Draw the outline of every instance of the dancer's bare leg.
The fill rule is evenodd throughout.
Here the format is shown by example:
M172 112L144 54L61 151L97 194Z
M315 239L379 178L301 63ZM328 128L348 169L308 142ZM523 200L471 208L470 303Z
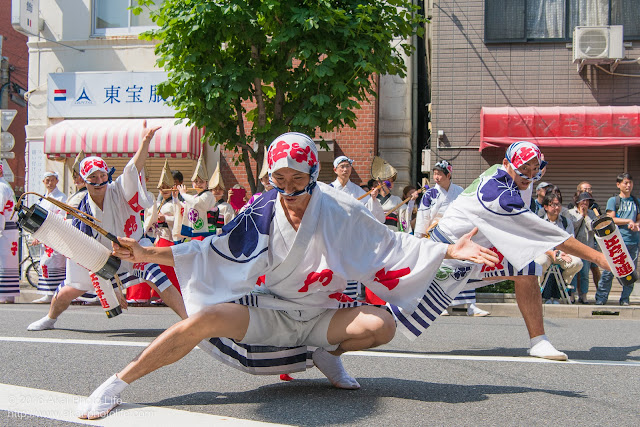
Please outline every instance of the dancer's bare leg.
M395 333L395 323L393 318L386 310L371 306L360 307L338 310L332 318L327 335L328 342L332 344L341 343L335 351L328 352L322 348L317 349L312 356L315 364L336 388L357 389L361 387L356 379L350 376L344 368L339 356L346 351L353 351L371 348L388 343L393 337Z
M214 337L225 337L240 341L246 333L249 323L249 311L247 307L237 304L220 304L205 309L193 316L179 322L168 329L157 338L138 356L116 375L128 384L147 374L179 360L187 354L205 338Z
M130 383L155 370L179 360L189 353L199 342L206 338L213 337L228 337L240 342L246 333L249 323L249 311L247 307L242 305L229 303L212 306L170 327L157 338L120 372L109 379L94 391L80 411L79 418L95 419L105 416L120 403L119 397L122 390Z
M516 276L504 278L514 280L515 284L516 298L519 308L523 316L530 338L530 348L528 352L530 356L554 360L565 361L569 359L566 354L555 349L545 334L543 319L542 302L541 294L537 276Z
M182 296L175 286L171 285L163 291L159 291L156 285L149 281L145 281L152 288L157 292L165 303L175 312L179 315L181 319L185 319L188 317Z
M515 277L505 278L515 281L515 291L518 307L523 316L530 338L533 338L545 334L543 320L542 301L540 289L538 282L537 276L513 276Z
M48 315L30 324L26 329L30 331L38 331L42 330L53 329L55 323L57 319L69 306L74 299L84 294L86 292L69 286L63 286L60 290L53 298L50 304Z

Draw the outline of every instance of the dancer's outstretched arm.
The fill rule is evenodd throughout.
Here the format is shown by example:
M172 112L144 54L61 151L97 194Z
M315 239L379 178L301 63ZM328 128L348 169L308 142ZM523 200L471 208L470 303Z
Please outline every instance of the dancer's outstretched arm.
M149 247L143 247L134 239L122 237L118 237L118 239L122 245L112 243L113 250L112 254L117 257L129 262L136 263L142 262L149 263L155 263L160 265L175 266L175 264L171 247L157 247L153 246Z
M564 252L595 263L601 268L610 271L611 269L604 254L588 246L583 244L573 237L572 237L556 247Z

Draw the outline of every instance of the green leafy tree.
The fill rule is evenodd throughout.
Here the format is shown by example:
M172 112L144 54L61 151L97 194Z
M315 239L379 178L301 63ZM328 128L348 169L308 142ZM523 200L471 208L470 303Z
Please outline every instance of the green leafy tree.
M266 144L276 135L292 130L314 135L317 131L324 132L335 131L345 126L356 127L356 110L376 94L374 75L379 74L405 74L405 66L401 53L410 54L413 47L406 40L415 35L421 35L423 21L409 0L216 0L166 0L150 15L159 28L142 34L143 38L160 40L155 49L158 66L168 71L168 80L159 86L158 91L177 111L177 118L187 118L195 125L206 128L206 140L213 145L219 145L236 153L236 165L243 161L253 193L258 185L256 177L261 166ZM139 0L134 14L154 4L152 0ZM256 174L252 171L250 157L256 161Z

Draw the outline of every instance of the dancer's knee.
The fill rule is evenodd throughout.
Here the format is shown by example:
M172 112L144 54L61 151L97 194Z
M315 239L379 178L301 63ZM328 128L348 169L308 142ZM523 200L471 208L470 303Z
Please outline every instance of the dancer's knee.
M220 304L208 307L180 322L185 330L202 338L219 337L225 337L240 340L243 338L248 326L249 316L247 307L236 304Z
M373 314L366 315L366 326L368 331L373 337L375 342L374 346L385 344L391 341L395 335L396 329L395 321L392 315L385 310L380 310Z

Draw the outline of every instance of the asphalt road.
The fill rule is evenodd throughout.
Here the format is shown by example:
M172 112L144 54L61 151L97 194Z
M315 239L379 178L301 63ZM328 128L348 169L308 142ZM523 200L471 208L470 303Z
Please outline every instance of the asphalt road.
M640 321L615 319L547 319L547 333L557 347L570 355L571 362L543 362L526 356L528 340L521 317L470 318L454 316L438 320L422 338L411 343L401 335L380 349L344 356L345 367L363 386L358 392L333 389L316 368L296 375L293 382L282 382L276 377L247 375L221 364L197 349L181 360L134 383L124 391L122 409L92 425L249 425L253 422L311 426L346 425L389 426L438 425L598 425L637 426L640 419ZM143 346L178 319L168 308L131 308L128 312L109 321L99 307L72 306L59 320L54 331L26 332L26 325L46 314L47 306L26 304L0 305L0 358L2 369L0 380L0 426L37 426L72 425L75 404L140 352Z

